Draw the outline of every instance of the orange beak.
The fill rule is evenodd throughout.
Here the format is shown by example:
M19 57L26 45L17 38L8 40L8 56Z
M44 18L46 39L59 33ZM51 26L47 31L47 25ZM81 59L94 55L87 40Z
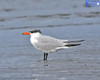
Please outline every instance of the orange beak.
M22 33L22 35L30 35L30 33L29 32L26 32Z

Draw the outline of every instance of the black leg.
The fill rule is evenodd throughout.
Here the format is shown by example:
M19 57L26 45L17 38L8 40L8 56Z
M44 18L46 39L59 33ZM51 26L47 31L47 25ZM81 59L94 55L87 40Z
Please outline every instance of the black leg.
M45 61L45 56L46 54L44 52L44 59Z
M48 54L47 52L46 55L46 59L47 61Z
M44 60L46 60L47 62L48 53L44 53Z

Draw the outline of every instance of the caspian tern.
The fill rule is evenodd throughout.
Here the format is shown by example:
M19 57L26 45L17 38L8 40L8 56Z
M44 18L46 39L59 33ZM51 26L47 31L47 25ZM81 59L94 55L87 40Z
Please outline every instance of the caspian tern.
M48 53L55 52L58 50L63 49L70 48L71 47L80 45L81 44L77 42L81 42L85 40L71 41L59 39L56 39L56 38L44 35L42 35L40 30L34 30L32 31L22 33L22 35L30 35L31 36L30 41L33 46L37 49L43 52L44 52L44 60L47 60L48 54Z

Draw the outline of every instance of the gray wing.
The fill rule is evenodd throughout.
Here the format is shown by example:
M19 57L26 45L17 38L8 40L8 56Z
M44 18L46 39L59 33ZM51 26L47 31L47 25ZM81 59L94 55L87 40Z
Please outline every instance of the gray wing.
M39 41L36 45L37 48L44 51L49 52L56 50L57 46L58 47L64 46L63 45L62 41L59 40L55 38L47 36L40 36L40 37L36 39Z
M38 41L44 43L44 44L47 43L53 43L58 42L58 39L48 36L41 36L37 38Z

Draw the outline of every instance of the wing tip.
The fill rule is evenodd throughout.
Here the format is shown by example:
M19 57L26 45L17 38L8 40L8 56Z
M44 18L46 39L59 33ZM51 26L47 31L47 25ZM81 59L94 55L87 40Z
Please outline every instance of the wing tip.
M82 45L80 44L68 44L64 46L70 47Z

